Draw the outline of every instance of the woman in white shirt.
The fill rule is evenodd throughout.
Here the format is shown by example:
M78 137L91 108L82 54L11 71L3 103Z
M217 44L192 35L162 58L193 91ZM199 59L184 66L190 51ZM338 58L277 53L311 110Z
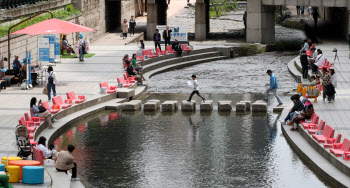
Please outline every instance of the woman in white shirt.
M332 67L330 68L331 80L332 85L333 83L334 88L338 87L337 86L337 81L335 73L335 71L334 67ZM335 100L335 93L332 97L331 95L331 98L334 102Z
M46 138L43 136L42 135L39 139L38 143L36 147L37 149L42 151L45 158L46 159L52 159L52 153L53 151L48 149L46 146Z
M52 66L49 66L48 69L48 74L46 74L47 85L48 99L49 103L51 100L51 88L53 92L53 93L54 98L56 95L56 88L55 90L56 85L59 85L59 83L58 83L56 74L53 70Z

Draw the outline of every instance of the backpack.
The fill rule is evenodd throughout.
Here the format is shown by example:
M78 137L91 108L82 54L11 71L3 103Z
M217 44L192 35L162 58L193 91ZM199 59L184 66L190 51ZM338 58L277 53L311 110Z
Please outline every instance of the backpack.
M54 78L52 76L53 73L51 72L48 77L48 83L53 84L54 82Z

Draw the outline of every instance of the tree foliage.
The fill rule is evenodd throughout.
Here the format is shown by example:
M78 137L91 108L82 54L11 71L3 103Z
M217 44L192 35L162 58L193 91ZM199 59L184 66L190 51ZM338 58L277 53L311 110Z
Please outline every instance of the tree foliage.
M226 12L235 11L238 7L237 0L210 0L210 6L211 4L210 11L215 11L217 17L221 16L222 13Z

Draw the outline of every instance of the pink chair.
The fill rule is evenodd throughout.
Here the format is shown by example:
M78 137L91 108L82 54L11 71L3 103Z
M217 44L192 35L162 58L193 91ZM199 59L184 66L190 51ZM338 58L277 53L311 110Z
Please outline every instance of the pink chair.
M35 126L40 126L40 119L38 117L34 117L30 118L29 114L27 113L24 114L25 120L27 122L33 122Z
M334 149L330 149L330 152L334 154L337 157L342 157L342 154L343 156L344 152L346 152L350 151L350 140L349 140L346 138L345 137L343 143L337 143L333 144Z
M42 106L52 114L55 114L61 110L59 108L55 108L51 109L50 108L48 101L44 101L40 103L43 105Z
M71 92L66 93L68 101L69 100L71 100L77 104L81 103L85 101L85 96L80 95L79 94L77 99L76 96L74 92L75 91L71 91Z
M182 48L182 51L189 51L187 52L191 51L192 51L192 50L188 48L187 44L181 44Z
M302 125L304 128L304 129L308 129L312 127L316 127L318 123L319 119L319 115L314 112L311 117L311 123L307 123L303 122Z
M133 85L131 84L126 80L125 81L123 77L119 77L117 78L118 84L121 83L123 84L123 87L129 87Z
M135 77L129 77L128 79L127 73L125 73L123 74L124 80L128 80L129 84L130 82L131 84L136 82L135 79Z
M44 158L43 152L35 147L33 147L34 160L38 161L42 164L40 165L44 165L45 156Z
M326 141L326 139L330 139L334 137L334 128L328 125L327 124L324 130L321 135L317 135L313 134L312 136L316 141L317 139L318 143L325 143Z
M63 109L65 109L72 106L72 104L67 104L63 103L62 97L59 95L58 95L52 99L53 101L53 105L55 106L59 106Z
M317 128L309 129L308 130L309 134L313 135L314 134L319 131L323 131L325 126L325 121L323 120L321 120Z
M117 86L109 86L107 82L102 82L104 83L100 83L100 88L105 87L107 88L107 93L115 93L117 88Z
M33 119L34 118L38 118L40 122L46 121L45 120L45 118L37 117L35 117L33 112L31 108L30 110L31 118ZM35 122L37 121L32 120Z
M157 53L161 55L166 55L166 50L160 50L159 46L158 48L157 46L156 51Z
M177 53L177 52L173 50L171 45L167 45L169 46L166 46L166 51L168 51L168 53Z
M338 134L336 138L329 138L325 140L328 142L324 143L324 148L332 148L333 144L336 143L340 143L342 135L339 133Z
M21 125L25 125L27 128L29 132L29 138L31 139L33 138L33 134L36 129L36 126L34 126L34 122L30 121L24 121L26 120L22 117L17 121L19 121L18 124Z

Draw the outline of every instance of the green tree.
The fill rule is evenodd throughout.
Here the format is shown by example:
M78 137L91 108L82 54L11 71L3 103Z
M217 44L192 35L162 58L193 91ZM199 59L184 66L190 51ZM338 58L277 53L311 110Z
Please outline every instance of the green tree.
M227 12L234 11L238 8L237 0L210 0L211 10L215 11L216 15L216 17L219 17L221 13Z

